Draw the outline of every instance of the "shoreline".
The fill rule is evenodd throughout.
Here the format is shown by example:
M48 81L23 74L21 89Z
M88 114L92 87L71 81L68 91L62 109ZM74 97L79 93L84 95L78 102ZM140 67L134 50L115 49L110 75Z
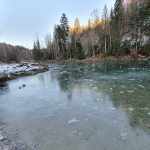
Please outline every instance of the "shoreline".
M48 71L48 65L44 64L46 63L41 63L39 62L37 63L26 62L22 63L12 63L8 64L4 63L0 64L0 87L5 86L7 81L14 79L16 79L20 77L29 76L44 72Z
M125 62L140 61L146 61L150 60L150 55L149 57L143 56L139 56L136 58L131 57L130 55L125 55L127 56L119 56L121 57L111 56L101 57L99 56L86 58L82 60L76 59L74 58L66 60L54 60L40 61L46 63L46 64L51 63L60 63L75 62L80 62L78 63L83 62L106 62L104 61L108 62L106 61L119 62L117 61Z
M30 76L40 73L41 73L45 72L49 70L48 64L57 63L83 63L90 62L88 63L97 62L137 62L148 61L150 60L150 56L148 57L140 55L137 56L139 57L134 58L129 55L121 56L118 57L114 56L104 56L96 55L95 57L91 57L81 60L73 58L72 59L64 60L52 60L38 61L33 63L33 61L18 63L12 62L14 63L0 63L0 67L4 65L6 65L8 69L7 69L3 71L0 70L0 87L1 87L5 86L7 81L19 78L19 77ZM11 68L12 70L12 72L6 72L8 71L10 66L12 66L13 65L18 65L16 66ZM21 69L17 70L16 68L20 68L21 67L23 67L22 71ZM26 68L26 69L23 68L27 67ZM16 72L15 70L16 69Z
M0 150L14 150L18 149L25 150L29 149L29 148L23 140L22 142L22 139L18 136L19 132L19 130L17 129L12 130L14 131L9 131L7 126L5 124L1 124L0 127Z

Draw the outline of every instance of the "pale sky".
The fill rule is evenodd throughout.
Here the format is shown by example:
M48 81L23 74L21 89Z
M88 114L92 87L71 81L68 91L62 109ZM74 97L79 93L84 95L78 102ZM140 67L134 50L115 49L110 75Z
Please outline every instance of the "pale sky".
M77 16L80 20L80 24L86 25L87 19L91 17L91 13L93 9L99 9L100 15L101 16L103 8L105 4L107 5L109 9L113 6L114 6L115 0L0 0L0 43L3 42L14 45L22 45L26 47L31 48L33 47L33 43L37 36L38 35L40 40L44 42L44 38L47 33L53 33L53 29L55 24L58 24L62 13L66 14L69 20L70 25L74 25L72 24Z

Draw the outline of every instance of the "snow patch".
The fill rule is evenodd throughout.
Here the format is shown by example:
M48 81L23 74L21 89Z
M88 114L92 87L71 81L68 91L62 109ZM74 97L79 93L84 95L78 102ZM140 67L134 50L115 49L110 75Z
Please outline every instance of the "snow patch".
M134 93L133 89L132 91L130 91L128 90L128 93Z
M124 132L122 132L119 137L122 141L127 140L128 136L128 133Z
M29 72L33 70L37 70L41 68L43 66L38 66L38 64L36 63L25 63L19 64L15 63L13 64L0 64L0 73L4 73L8 75L12 73L27 72Z
M144 86L142 85L138 85L138 87L144 88Z
M133 111L134 109L130 107L129 110L129 111Z
M68 124L71 124L81 121L76 119L76 118L74 118L70 120L69 119Z
M114 111L118 110L114 107L109 108L113 111Z

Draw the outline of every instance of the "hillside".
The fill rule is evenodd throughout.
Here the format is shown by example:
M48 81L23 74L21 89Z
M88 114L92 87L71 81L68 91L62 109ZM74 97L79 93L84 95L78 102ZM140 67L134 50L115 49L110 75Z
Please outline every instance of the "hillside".
M30 60L31 58L31 51L30 51L24 47L20 46L13 46L9 44L4 43L0 43L0 62L5 62L3 63L15 61L16 62L23 60Z

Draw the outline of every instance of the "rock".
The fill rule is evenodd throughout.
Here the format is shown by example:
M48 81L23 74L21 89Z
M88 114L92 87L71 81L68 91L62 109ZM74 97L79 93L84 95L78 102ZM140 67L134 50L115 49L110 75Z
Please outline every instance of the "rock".
M1 73L0 74L0 82L5 82L6 81L8 77L7 74Z
M3 136L3 131L1 129L0 132L0 141L2 141L6 138Z
M5 74L0 74L0 87L7 85L6 84L6 80L7 82L8 76Z
M22 87L26 87L25 83L24 85L23 83Z

